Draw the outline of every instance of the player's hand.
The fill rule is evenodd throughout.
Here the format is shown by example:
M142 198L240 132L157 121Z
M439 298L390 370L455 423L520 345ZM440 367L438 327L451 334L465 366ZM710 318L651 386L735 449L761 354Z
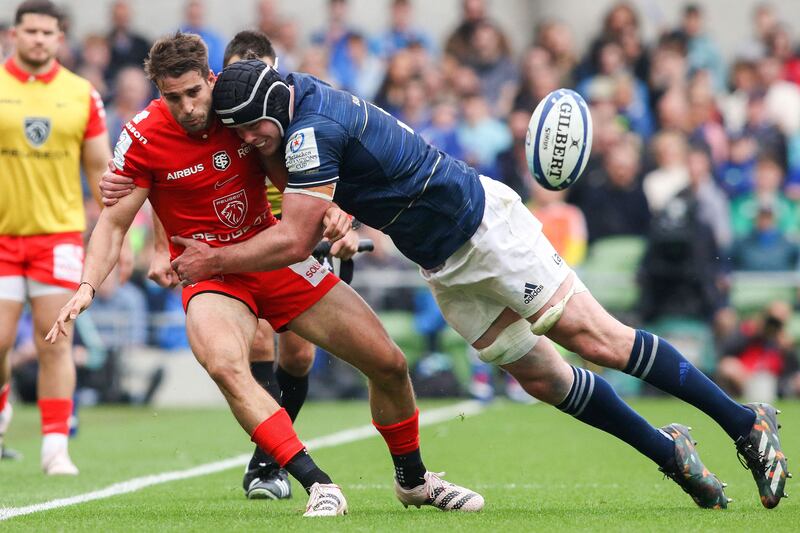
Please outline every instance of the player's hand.
M336 257L342 260L349 260L358 252L359 242L359 236L357 231L350 230L344 237L332 244L330 252L331 256Z
M60 335L68 336L66 324L71 321L75 320L80 313L90 306L93 296L93 288L87 284L81 284L73 297L64 305L60 311L57 319L49 332L45 337L45 341L55 344Z
M152 257L147 275L147 277L162 287L167 288L172 288L178 285L180 281L177 274L173 269L170 263L169 251L156 251Z
M352 226L351 220L348 214L342 210L335 204L332 203L325 213L323 220L323 226L324 228L323 237L334 243L340 239L350 231Z
M125 284L131 277L134 267L134 254L129 239L126 237L120 250L120 254L118 260L118 267L119 281L120 285Z
M117 170L112 160L108 161L108 169L102 176L99 186L102 196L102 201L105 206L111 206L117 203L119 199L128 195L136 188L132 178L121 176L115 173Z
M174 244L185 247L183 253L171 263L172 268L177 274L182 286L187 286L212 277L220 273L221 269L217 263L217 257L214 249L207 244L197 240L176 236L172 236L171 240Z

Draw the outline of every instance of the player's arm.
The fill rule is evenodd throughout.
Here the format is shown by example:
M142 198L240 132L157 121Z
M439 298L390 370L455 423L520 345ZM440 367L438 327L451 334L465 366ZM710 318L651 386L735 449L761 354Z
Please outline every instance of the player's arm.
M88 244L81 283L75 294L59 313L57 320L46 337L49 342L54 343L60 334L67 335L65 323L77 318L78 314L90 306L95 291L107 277L117 262L126 232L148 195L150 189L136 188L131 194L121 199L116 205L103 209Z
M211 249L207 244L191 239L172 236L172 242L185 247L184 252L172 262L172 268L177 272L182 283L186 285L224 273L267 271L282 268L307 259L322 236L322 221L331 202L335 185L329 184L294 192L290 189L284 194L281 222L245 241L234 245Z
M109 140L107 132L104 132L84 140L82 144L81 159L82 167L86 176L89 188L96 202L102 207L103 203L100 187L100 183L103 175L108 168L108 162L111 158L111 152L109 146Z

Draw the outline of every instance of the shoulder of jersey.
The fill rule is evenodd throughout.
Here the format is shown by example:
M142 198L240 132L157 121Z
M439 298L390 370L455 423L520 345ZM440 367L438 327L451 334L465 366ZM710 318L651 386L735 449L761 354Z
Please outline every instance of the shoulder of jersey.
M167 126L168 122L163 111L158 104L158 100L153 100L146 108L136 114L130 121L125 124L125 128L132 137L140 141L141 143L146 144L144 139L148 139L147 134L153 135Z

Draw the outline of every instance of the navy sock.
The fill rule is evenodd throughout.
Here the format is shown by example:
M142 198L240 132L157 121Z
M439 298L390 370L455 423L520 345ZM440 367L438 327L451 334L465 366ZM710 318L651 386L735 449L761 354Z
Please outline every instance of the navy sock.
M637 330L634 344L629 361L624 372L640 379L698 408L710 416L735 440L744 435L749 434L755 419L755 412L733 400L712 381L688 361L672 346L664 339L643 330Z
M307 397L309 380L308 375L300 377L296 377L290 374L278 365L275 376L280 387L281 395L280 405L285 408L293 423L299 412Z
M667 465L674 458L674 443L671 438L650 424L623 401L616 393L609 383L600 376L584 369L572 367L574 379L570 392L562 403L555 407L585 423L609 433L624 441L652 460L660 467Z

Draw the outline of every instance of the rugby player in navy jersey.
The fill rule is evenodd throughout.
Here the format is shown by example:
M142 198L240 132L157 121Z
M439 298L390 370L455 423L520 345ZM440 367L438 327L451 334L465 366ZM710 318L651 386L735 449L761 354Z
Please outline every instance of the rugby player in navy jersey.
M346 211L390 236L400 251L419 265L449 324L477 349L481 358L510 372L530 394L593 426L613 434L651 459L703 508L726 508L725 485L702 465L686 426L672 423L657 430L622 401L601 375L570 365L559 356L550 339L595 364L623 371L703 410L723 428L754 475L763 505L769 509L780 503L788 474L777 431L776 408L766 404L742 405L731 399L666 341L650 333L625 326L606 312L543 236L540 222L527 210L513 191L426 143L407 126L374 105L305 74L291 73L286 78L260 61L243 61L227 67L214 88L214 107L223 124L236 129L242 139L257 147L266 160L284 159L288 174L284 189L283 222L240 244L226 247L224 254L199 242L178 238L174 241L187 249L172 265L185 285L223 273L269 270L289 265L307 256L320 237L324 213L333 200Z

